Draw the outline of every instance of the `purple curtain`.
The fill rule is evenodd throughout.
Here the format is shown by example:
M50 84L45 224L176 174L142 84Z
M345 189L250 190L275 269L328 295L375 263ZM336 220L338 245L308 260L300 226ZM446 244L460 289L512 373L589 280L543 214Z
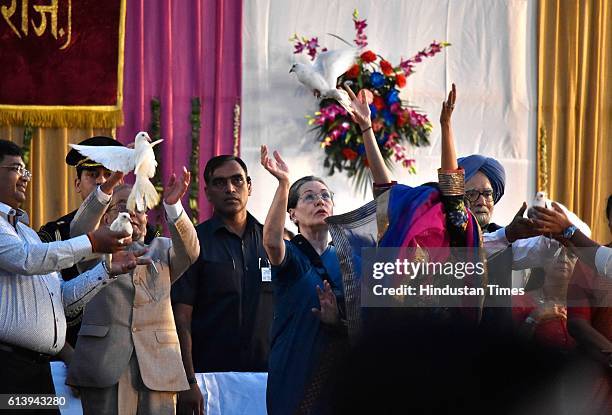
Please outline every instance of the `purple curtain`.
M206 161L214 155L233 153L233 129L234 105L239 103L241 91L241 50L242 0L127 0L126 25L123 110L125 122L117 131L118 140L130 144L138 131L149 129L151 119L150 102L153 97L159 98L161 105L161 137L165 140L162 144L162 177L165 184L171 172L179 172L183 165L188 169L191 150L191 99L198 96L201 101L200 159L199 220L210 217L211 209L206 200L202 175Z

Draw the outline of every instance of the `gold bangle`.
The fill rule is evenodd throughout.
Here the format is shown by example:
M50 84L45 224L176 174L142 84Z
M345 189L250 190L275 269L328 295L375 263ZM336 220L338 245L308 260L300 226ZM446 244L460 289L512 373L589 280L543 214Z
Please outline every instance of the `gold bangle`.
M462 170L457 171L453 172L445 172L438 170L438 181L440 190L443 195L448 196L460 196L464 195L465 182L464 177L464 171Z

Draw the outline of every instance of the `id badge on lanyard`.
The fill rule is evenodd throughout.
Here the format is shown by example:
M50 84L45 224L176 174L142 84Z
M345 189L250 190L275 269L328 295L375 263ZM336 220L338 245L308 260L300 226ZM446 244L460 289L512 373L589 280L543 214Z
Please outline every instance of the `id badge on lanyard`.
M259 265L261 276L261 281L264 282L271 282L271 269L269 261L265 258L259 258Z

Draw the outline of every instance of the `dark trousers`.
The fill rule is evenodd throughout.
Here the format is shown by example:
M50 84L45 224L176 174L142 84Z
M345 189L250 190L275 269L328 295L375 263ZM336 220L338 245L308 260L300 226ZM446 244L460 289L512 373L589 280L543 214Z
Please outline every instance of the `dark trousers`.
M50 365L48 361L37 361L33 359L29 359L17 353L0 350L0 393L5 394L55 394L55 391L52 379ZM13 411L21 415L38 415L47 414L60 415L59 409L34 410L21 409L17 411ZM0 413L10 413L12 410L0 410Z

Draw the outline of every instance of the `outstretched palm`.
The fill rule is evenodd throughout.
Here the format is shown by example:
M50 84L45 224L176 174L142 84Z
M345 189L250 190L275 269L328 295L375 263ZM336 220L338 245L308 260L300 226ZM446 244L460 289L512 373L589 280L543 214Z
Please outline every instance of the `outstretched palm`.
M442 103L442 108L440 116L440 123L443 125L449 125L451 120L452 112L453 112L456 100L456 87L454 83L452 85L451 91L449 92L448 99Z
M263 167L281 182L289 182L289 169L287 165L281 157L279 153L276 151L273 152L273 158L268 157L268 149L266 145L261 145L261 163Z
M351 99L351 111L350 113L353 120L363 128L370 124L370 117L371 113L369 107L367 95L372 93L364 89L360 90L357 97L353 92L348 86L344 86L344 88L348 94Z
M190 172L187 171L185 167L183 167L182 177L179 180L174 172L172 174L167 185L164 191L164 200L166 203L171 205L177 203L183 196L186 192L189 186L190 180Z

